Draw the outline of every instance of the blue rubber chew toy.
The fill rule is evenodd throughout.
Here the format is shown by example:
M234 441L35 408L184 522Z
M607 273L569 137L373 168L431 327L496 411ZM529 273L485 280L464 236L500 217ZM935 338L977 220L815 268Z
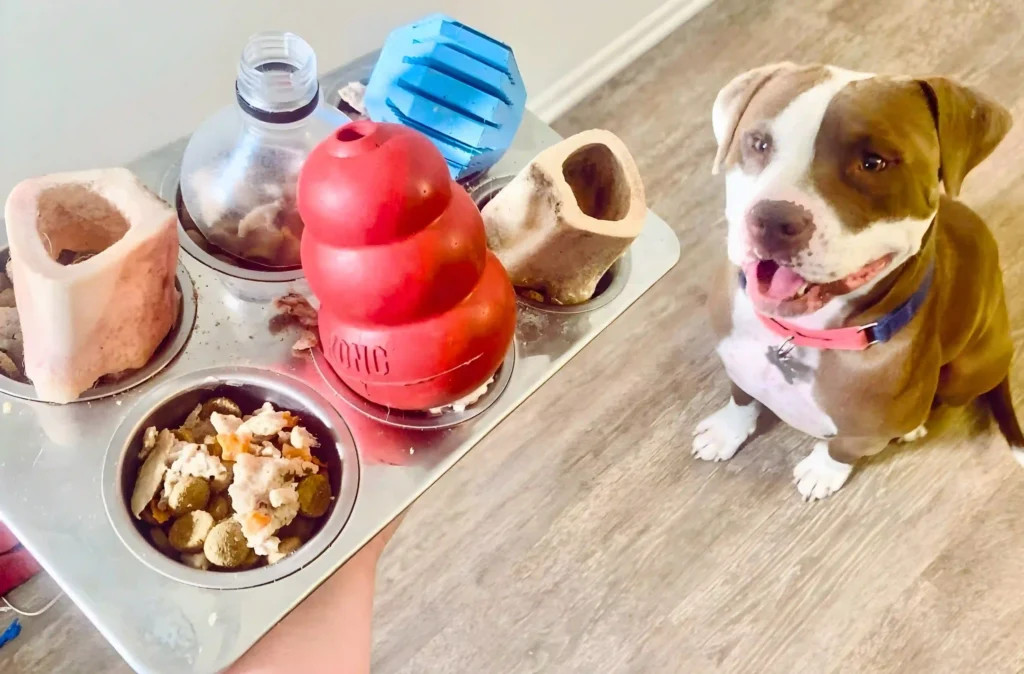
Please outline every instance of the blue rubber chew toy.
M511 48L442 14L435 14L393 31L386 41L369 81L364 99L368 114L373 121L399 123L425 133L440 150L447 161L453 179L460 179L487 169L498 161L510 145L521 122L525 106L526 92Z

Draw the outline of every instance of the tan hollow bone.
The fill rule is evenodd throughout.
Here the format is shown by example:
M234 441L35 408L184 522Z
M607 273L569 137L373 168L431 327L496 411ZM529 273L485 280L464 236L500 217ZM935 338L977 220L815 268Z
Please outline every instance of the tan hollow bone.
M483 208L482 213L487 232L488 244L503 264L515 286L541 291L551 303L566 305L578 304L591 299L601 278L640 233L646 216L644 189L635 162L622 141L609 131L589 130L573 136L543 151Z
M30 179L17 185L6 200L5 216L17 305L25 344L25 373L42 399L59 403L71 402L103 376L144 367L177 319L181 297L174 285L178 254L176 212L139 182L128 169L116 168L54 175Z

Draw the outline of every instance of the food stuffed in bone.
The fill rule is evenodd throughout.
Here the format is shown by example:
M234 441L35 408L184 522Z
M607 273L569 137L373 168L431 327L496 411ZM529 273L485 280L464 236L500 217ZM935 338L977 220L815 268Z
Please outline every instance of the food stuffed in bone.
M178 248L175 211L141 184L128 169L118 168L46 176L27 180L17 185L6 200L5 215L11 262L10 269L24 341L24 374L32 381L41 400L59 403L71 402L103 376L144 367L177 319L181 297L175 287Z
M192 178L193 192L198 201L198 213L189 216L198 216L197 229L192 237L201 248L208 249L210 244L242 259L264 266L284 267L298 265L300 261L299 245L304 225L296 210L294 187L265 182L258 173L247 174L244 180L228 189L218 182L217 175L213 170L200 170ZM208 223L204 229L198 222ZM224 203L230 195L231 204Z
M482 209L489 246L503 264L516 288L539 291L549 303L565 305L579 304L591 299L601 278L640 233L646 216L646 208L643 185L633 159L620 139L609 131L589 130L573 136L542 152Z

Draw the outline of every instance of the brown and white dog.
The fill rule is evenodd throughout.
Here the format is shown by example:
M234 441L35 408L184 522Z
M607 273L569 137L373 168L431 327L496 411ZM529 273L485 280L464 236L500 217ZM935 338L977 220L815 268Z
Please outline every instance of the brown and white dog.
M972 90L943 78L912 79L852 72L833 67L781 63L752 70L734 79L717 96L712 115L718 150L714 171L725 173L728 262L708 298L718 353L733 384L731 402L696 426L692 453L703 460L729 460L754 430L763 404L789 425L820 440L794 470L797 487L805 499L823 499L843 486L858 459L879 452L895 439L912 440L925 436L925 422L934 404L963 405L984 396L1018 460L1024 462L1024 437L1012 407L1008 375L1013 351L996 244L984 221L955 198L967 173L992 152L1012 125L1006 109Z

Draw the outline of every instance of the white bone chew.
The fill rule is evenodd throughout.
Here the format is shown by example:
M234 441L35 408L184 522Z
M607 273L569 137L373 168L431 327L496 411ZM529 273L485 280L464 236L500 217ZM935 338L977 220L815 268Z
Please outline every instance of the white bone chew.
M601 277L625 251L641 231L646 215L644 189L635 163L622 141L609 131L588 129L543 151L483 208L482 213L487 231L488 244L505 267L514 286L542 291L552 303L569 305L583 302L591 298Z
M42 399L59 403L71 402L103 376L144 367L175 322L181 298L174 285L178 253L175 211L148 190L127 169L116 168L53 175L30 179L17 185L6 200L5 215L17 304L25 345L25 373ZM93 253L87 260L68 263L83 253Z

